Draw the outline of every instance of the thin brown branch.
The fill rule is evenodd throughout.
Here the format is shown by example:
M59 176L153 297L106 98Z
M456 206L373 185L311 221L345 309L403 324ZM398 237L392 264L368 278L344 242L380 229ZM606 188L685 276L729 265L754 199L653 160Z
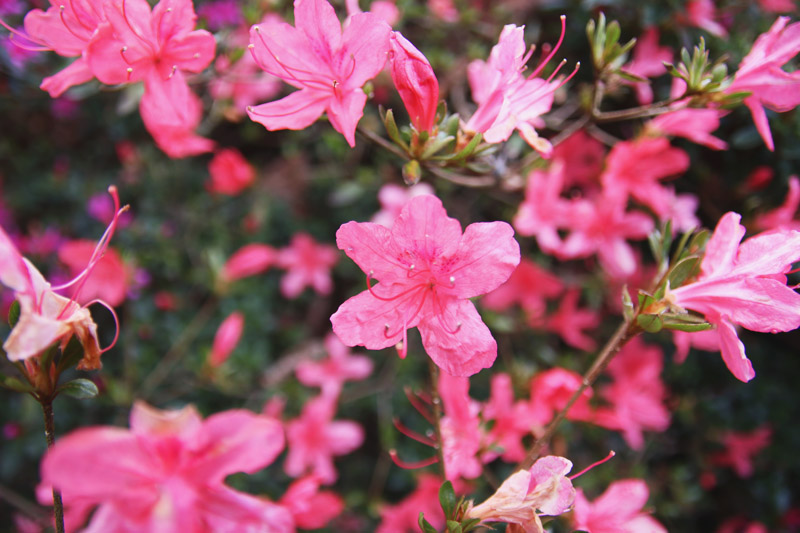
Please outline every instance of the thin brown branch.
M44 418L45 428L45 435L47 443L49 449L53 447L55 442L55 435L54 418L52 406L52 399L41 402ZM52 491L53 495L53 499L56 533L65 533L63 503L61 493L54 487Z

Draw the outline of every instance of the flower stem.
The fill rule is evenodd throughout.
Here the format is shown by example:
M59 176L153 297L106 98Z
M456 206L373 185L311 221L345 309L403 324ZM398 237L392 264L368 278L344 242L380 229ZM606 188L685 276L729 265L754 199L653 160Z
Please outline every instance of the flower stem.
M444 459L442 433L441 432L442 406L441 398L439 393L438 382L439 370L433 360L429 360L429 366L431 381L431 390L434 418L434 429L436 437L436 451L441 470L442 477L445 481L447 479Z
M530 468L551 440L556 430L567 414L569 410L587 388L591 386L603 372L613 358L627 342L642 331L636 321L637 312L631 319L627 320L620 325L598 355L590 369L584 374L581 385L573 394L565 406L555 417L547 427L544 434L536 441L526 457L518 466L517 470L526 470Z
M52 448L55 442L55 435L54 418L52 404L52 399L41 402L44 417L45 429L45 433L48 449ZM60 491L53 488L53 500L55 520L56 530L57 533L65 533L63 504Z

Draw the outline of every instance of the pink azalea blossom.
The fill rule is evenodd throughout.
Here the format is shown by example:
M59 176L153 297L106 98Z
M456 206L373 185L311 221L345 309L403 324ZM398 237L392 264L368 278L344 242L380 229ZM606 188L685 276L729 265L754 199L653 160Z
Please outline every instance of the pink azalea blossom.
M297 527L303 529L319 529L324 527L344 510L345 505L343 499L333 491L320 491L320 480L314 476L307 476L292 483L278 503L289 510Z
M130 430L113 427L95 427L80 429L60 439L44 458L41 469L42 481L61 491L66 505L79 504L98 504L87 531L131 533L139 531L181 531L202 533L220 531L261 531L265 526L271 531L293 532L291 515L281 506L229 488L223 482L228 475L238 472L254 473L271 463L284 448L283 432L278 422L244 410L234 410L216 414L203 421L192 405L176 411L160 411L138 401L131 411Z
M402 341L401 357L407 350L407 328L418 326L426 352L441 369L454 376L468 376L492 365L497 354L497 345L469 298L491 291L507 280L520 261L519 244L513 239L513 229L505 222L476 223L469 225L464 233L458 221L448 217L440 200L433 196L419 196L409 201L391 229L372 223L348 222L337 231L337 245L367 273L368 289L343 303L331 318L334 331L347 346L363 345L370 349L386 348ZM370 284L375 278L381 282L375 288Z
M753 459L761 452L770 445L772 438L772 431L769 426L764 425L751 432L738 432L728 431L722 437L722 443L727 449L712 456L710 461L719 466L727 466L732 468L740 478L750 478L754 472Z
M406 204L413 197L424 195L434 195L434 189L428 183L420 182L410 187L406 187L393 184L386 184L378 191L378 200L382 208L373 216L372 221L388 228L392 226Z
M606 152L603 144L589 135L583 130L579 130L555 147L553 151L551 168L558 162L563 165L563 186L567 188L576 185L581 186L596 185L602 171Z
M276 260L277 253L275 249L267 245L257 243L253 243L244 246L235 252L225 263L220 274L222 280L226 282L230 282L264 272L274 264Z
M275 265L288 271L281 280L281 293L288 298L296 298L308 286L312 286L319 294L328 295L332 289L330 270L338 260L338 255L332 245L319 244L309 235L305 233L297 233L292 238L289 246L278 251L275 260Z
M557 516L569 510L575 498L575 491L570 480L566 475L572 468L572 463L563 457L547 456L537 460L529 470L517 471L504 481L494 494L480 505L470 508L466 514L466 518L476 518L484 522L501 522L519 526L513 530L510 526L508 531L519 531L527 533L544 533L540 516Z
M691 26L700 28L715 36L722 38L727 37L728 33L725 27L718 22L719 14L716 8L713 0L687 0L685 7L685 14L679 15L679 20Z
M295 27L270 20L252 27L250 49L256 61L263 70L282 79L299 90L280 100L248 108L248 116L271 131L282 129L304 129L313 123L325 111L332 126L343 135L351 147L355 145L355 129L362 115L367 96L362 89L363 85L381 71L387 58L391 28L372 12L353 15L343 32L332 6L325 0L294 0Z
M254 169L236 148L227 148L217 151L209 164L210 180L207 185L209 192L234 196L242 192L254 182L256 173Z
M436 17L446 22L453 23L459 21L459 13L455 5L454 0L427 0L427 6L430 12Z
M580 350L591 351L595 349L596 343L593 338L585 334L584 330L597 327L600 322L600 315L594 310L578 308L578 301L580 297L580 289L574 288L567 290L562 297L558 310L544 320L544 327L548 330L556 333L569 345Z
M719 127L720 118L728 112L712 108L683 108L662 114L649 122L646 127L647 131L658 134L682 137L715 150L726 150L728 146L725 141L710 134Z
M796 72L788 73L781 68L800 52L800 21L787 26L790 19L786 17L779 17L768 31L757 38L751 50L743 59L734 75L733 83L728 87L727 92L748 92L752 94L744 99L744 103L750 110L757 129L769 150L774 151L774 143L764 107L777 112L786 112L800 105L800 75Z
M125 209L120 209L116 189L112 187L108 190L114 198L117 214L96 246L85 268L70 282L58 288L62 289L74 286L72 300L58 295L32 263L22 257L7 234L0 227L0 283L14 291L14 295L20 306L20 317L3 346L9 361L20 361L37 355L57 341L65 344L74 334L83 346L84 356L77 368L96 369L101 367L100 356L105 350L100 349L96 325L86 307L82 307L74 300L80 296L81 289L103 256L116 227L119 216Z
M481 413L484 422L493 422L492 426L485 438L493 449L499 448L499 451L486 452L481 459L487 463L499 454L505 462L520 462L526 457L526 450L522 442L523 437L531 434L536 422L528 402L522 400L515 402L511 377L504 373L493 374L491 381L491 392L489 400L484 406Z
M716 533L769 533L769 529L762 523L758 521L752 521L742 516L734 516L724 522L716 531Z
M797 6L794 0L757 0L760 8L764 11L774 13L791 13L796 11Z
M298 380L305 386L320 387L324 396L337 397L340 392L344 382L352 380L363 380L371 374L373 369L372 361L366 356L353 355L348 348L334 334L328 334L323 342L328 356L320 361L305 360L300 362L295 369Z
M438 500L438 492L443 480L431 474L422 474L419 479L417 488L403 500L394 505L385 505L380 509L381 521L375 533L419 533L418 518L421 512L425 518L435 529L439 530L445 525L445 518Z
M556 276L529 259L523 257L518 266L509 278L507 282L484 297L481 302L486 308L499 311L504 311L516 303L532 317L537 319L543 316L546 310L546 300L556 298L563 292L564 288L562 281Z
M719 334L717 330L708 330L696 332L684 332L676 330L672 332L673 334L673 341L675 345L674 359L676 363L683 363L688 355L690 348L693 348L705 351L715 352L719 350L720 342Z
M203 4L198 10L198 15L206 20L208 28L213 31L217 31L227 26L234 27L244 22L244 17L242 13L242 6L234 0L215 0Z
M740 223L740 215L730 212L722 217L706 246L706 252L701 264L701 272L696 280L668 292L667 297L674 307L695 310L717 327L723 360L736 378L746 382L755 376L751 363L746 357L743 345L737 336L734 323L752 331L769 332L790 331L800 326L800 295L786 285L786 274L800 257L800 232L781 230L755 236L741 243L746 230Z
M206 30L194 30L196 17L191 0L161 0L152 10L146 0L110 0L104 4L105 22L101 23L86 52L90 69L101 82L112 85L144 80L145 90L140 103L140 110L144 124L162 150L172 157L182 157L210 151L214 142L192 133L201 120L202 104L189 88L183 72L201 72L211 63L215 53L215 39Z
M563 247L563 242L557 230L567 224L570 217L572 203L561 197L565 178L565 164L560 161L555 161L548 170L533 170L528 177L524 198L513 220L513 225L521 235L535 236L539 247L547 253L554 254Z
M657 27L651 26L639 37L633 51L633 57L631 61L623 66L623 70L630 73L643 78L653 78L666 73L666 68L662 62L672 62L673 53L671 48L659 46L659 32ZM642 105L653 103L653 92L649 82L634 82L633 86L636 92L638 102Z
M574 503L573 519L575 528L588 533L664 533L668 532L661 524L642 510L649 496L649 491L644 481L633 479L624 479L612 483L605 492L592 502L585 497L582 490L578 489Z
M485 140L490 143L498 143L507 140L516 128L528 144L546 157L552 153L552 146L548 140L539 137L535 129L544 125L541 116L549 111L552 105L554 92L573 76L563 81L554 80L561 65L546 79L536 77L558 50L565 34L565 18L561 16L562 34L557 44L533 71L527 77L522 74L532 53L527 53L524 41L524 26L506 25L502 31L497 45L493 47L488 62L475 60L468 66L468 77L474 100L480 105L464 127L468 130L482 133Z
M478 414L480 408L478 404L468 396L469 379L465 377L456 377L441 371L438 382L439 392L442 400L443 414L440 427L442 442L442 452L444 459L444 470L448 480L455 481L460 478L473 479L481 475L482 471L482 466L479 455L482 444L482 439Z
M418 132L431 132L433 128L439 99L439 88L438 81L427 58L397 31L391 33L390 41L391 49L390 62L392 79L410 116L411 123Z
M562 410L567 404L572 395L579 389L582 383L582 376L572 371L557 367L536 374L531 383L530 408L534 419L539 426L544 426L552 420L556 413ZM566 417L569 420L586 421L592 419L593 415L589 401L592 395L592 388L586 388L569 410Z
M244 324L244 315L237 311L230 314L220 325L216 332L208 359L209 364L213 367L219 367L224 363L238 344L243 332Z
M369 12L375 15L385 22L390 26L394 26L400 19L400 12L396 5L395 0L373 0L370 4ZM350 17L363 12L359 6L359 0L345 0L346 7L349 21Z
M664 431L668 428L670 421L670 414L665 404L667 392L661 378L663 366L663 353L657 345L647 345L638 336L627 343L608 366L608 371L614 382L600 389L600 394L610 403L612 407L598 409L593 420L596 424L611 429L621 430L626 441L633 449L640 450L644 445L643 430Z
M334 398L322 395L308 401L303 408L301 416L286 423L286 431L289 451L284 464L284 471L294 478L310 473L314 475L324 484L334 483L337 478L337 472L333 463L333 457L350 453L360 446L364 439L364 431L358 423L351 421L333 421L336 406Z
M795 216L800 206L800 181L796 175L789 178L789 189L782 205L772 210L756 216L753 223L754 227L760 230L800 230L800 220L796 219Z
M111 247L107 247L102 258L96 261L92 274L80 288L80 295L73 289L72 294L78 303L87 304L95 300L102 300L112 307L116 307L122 304L132 283L134 273L132 268L124 263L119 253ZM68 267L72 276L78 276L91 261L96 248L96 243L88 240L74 240L63 243L60 247L58 253L59 260Z

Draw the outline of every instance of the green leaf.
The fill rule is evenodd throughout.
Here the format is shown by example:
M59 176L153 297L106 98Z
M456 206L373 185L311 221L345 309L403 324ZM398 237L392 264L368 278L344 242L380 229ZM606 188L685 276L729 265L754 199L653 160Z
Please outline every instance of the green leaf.
M673 322L664 320L663 324L663 328L666 329L682 331L687 332L695 332L704 331L708 330L713 329L713 325L709 323L703 323L697 324L682 322Z
M691 254L705 248L705 246L711 235L709 231L704 229L696 234L691 240L688 247Z
M463 533L461 525L459 522L451 520L447 520L446 524L448 533Z
M21 311L19 301L14 300L11 305L9 309L8 316L8 323L12 329L17 323L19 319Z
M78 364L78 362L84 357L84 351L82 346L76 336L73 336L70 340L65 349L63 350L57 366L57 372L61 372Z
M439 533L428 521L424 519L424 513L420 512L418 519L418 526L422 529L424 533Z
M482 134L476 133L469 143L459 152L452 157L450 161L455 162L459 162L464 160L472 154L483 139Z
M625 80L637 83L649 83L648 79L626 71L621 69L617 71L618 75Z
M66 394L79 399L84 399L96 397L99 393L97 386L90 380L82 378L78 378L59 387L57 392Z
M481 520L477 518L471 518L473 519L468 519L462 522L461 526L463 531L466 533L473 530L480 524Z
M388 135L392 141L393 141L406 151L408 151L408 144L403 139L398 128L391 109L386 111L384 118L384 125Z
M57 349L59 344L58 341L52 345L41 355L40 364L42 368L49 372L50 367L52 363Z
M425 160L431 157L453 141L455 140L455 137L441 134L439 134L436 138L427 143L421 157L421 159Z
M457 502L452 483L449 481L445 481L441 486L439 490L439 501L446 518L449 519L454 517L456 508Z
M676 288L682 286L685 281L696 274L698 272L700 264L700 257L694 255L685 258L673 266L670 271L668 278L670 284L670 288Z
M663 325L662 321L660 317L656 315L639 315L637 318L637 324L645 331L651 333L657 333L662 329Z
M33 392L34 388L29 384L22 381L16 378L7 376L0 374L0 386L4 388L18 392Z
M626 284L623 288L622 293L623 313L626 320L630 320L634 314L634 308L632 300Z
M691 229L683 234L676 247L675 251L672 256L672 264L683 258L687 243L689 239L692 236L694 229Z

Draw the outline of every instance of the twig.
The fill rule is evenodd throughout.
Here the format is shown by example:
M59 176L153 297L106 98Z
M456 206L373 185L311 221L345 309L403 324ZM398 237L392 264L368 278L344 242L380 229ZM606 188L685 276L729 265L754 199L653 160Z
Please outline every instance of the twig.
M55 440L54 418L52 406L52 397L46 401L41 402L44 417L45 429L45 436L49 450L54 446ZM52 489L56 531L58 533L65 533L63 503L61 493L55 487Z
M397 147L372 131L360 125L359 124L356 131L370 141L380 146L391 153L405 160L409 159L408 155Z
M446 474L446 468L444 458L443 443L441 429L442 409L441 400L439 392L438 382L439 370L433 360L429 360L429 366L431 381L431 391L435 425L434 423L434 429L437 443L436 450L441 469L442 479L447 479Z

